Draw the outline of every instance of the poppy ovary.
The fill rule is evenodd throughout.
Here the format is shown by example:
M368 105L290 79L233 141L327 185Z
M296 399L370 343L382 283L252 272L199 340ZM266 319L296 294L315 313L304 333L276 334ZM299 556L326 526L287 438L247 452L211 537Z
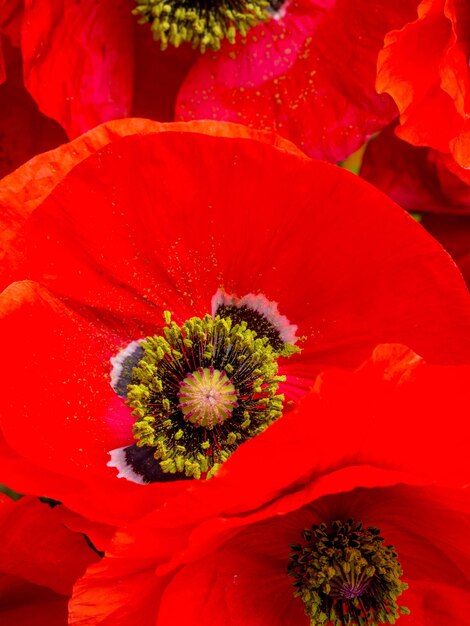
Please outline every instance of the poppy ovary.
M403 574L395 548L384 545L378 528L364 528L361 523L350 519L343 523L335 520L330 527L323 523L302 531L303 544L293 545L288 566L288 575L294 578L295 596L302 598L306 613L310 618L312 626L378 626L382 624L394 624L401 614L410 614L407 608L398 606L397 599L408 586L399 579Z
M139 19L139 23L149 23L155 40L160 42L163 51L170 44L176 47L185 42L192 44L193 48L199 48L202 53L207 49L219 50L221 46L221 42L226 39L233 44L236 38L237 32L244 36L252 26L268 19L271 13L279 7L279 0L137 0L137 6L133 12Z
M238 406L236 389L225 372L212 368L200 368L189 374L180 382L179 403L179 407L187 420L197 426L212 428L222 423L231 416L233 409Z

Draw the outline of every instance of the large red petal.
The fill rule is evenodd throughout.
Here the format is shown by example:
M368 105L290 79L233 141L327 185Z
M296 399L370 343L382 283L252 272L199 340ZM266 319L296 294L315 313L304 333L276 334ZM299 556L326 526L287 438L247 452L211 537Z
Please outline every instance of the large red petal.
M176 623L189 623L195 626L237 626L242 624L246 626L307 626L310 622L304 612L302 602L294 597L291 582L286 573L288 553L284 562L277 559L260 545L259 537L255 537L253 541L242 542L243 546L233 545L229 548L216 551L200 560L190 564L177 573L165 590L159 609L156 626L172 626Z
M2 395L2 430L10 445L19 453L41 466L52 469L60 467L61 472L81 478L85 466L92 475L107 462L107 450L126 444L131 436L131 424L133 420L128 410L109 385L109 359L116 347L116 337L101 334L91 323L81 318L34 284L16 282L2 294L2 340L9 355L8 368L4 373L10 391Z
M371 3L346 0L294 0L286 4L273 19L251 30L245 39L224 46L220 52L203 55L192 68L181 89L177 105L177 116L183 119L221 119L243 123L255 128L272 129L292 140L310 155L335 162L343 159L363 144L370 135L390 122L396 116L396 108L391 100L378 95L375 89L376 59L387 31L399 27L412 18L416 2L402 1L392 3L385 1Z
M120 123L111 122L83 135L71 142L60 146L56 149L37 156L16 171L5 177L0 184L1 225L0 234L2 261L2 288L13 280L11 272L21 261L24 251L21 229L28 217L42 202L52 190L73 167L94 152L119 136L154 129L154 125L151 121L131 119Z
M142 325L159 324L161 311L169 307L179 319L209 311L210 299L220 286L237 295L260 291L279 304L280 312L299 325L299 334L307 336L302 355L293 358L285 372L311 380L311 368L330 363L347 365L358 364L375 344L385 341L404 342L428 359L462 360L468 357L468 295L461 280L438 245L425 235L419 226L374 189L337 168L309 160L248 138L210 136L167 126L165 132L119 139L77 165L31 216L21 232L28 250L26 263L17 268L17 278L32 277L78 306L93 306L107 323L119 324L119 319ZM205 131L226 134L230 128L213 126ZM135 162L145 163L135 178Z

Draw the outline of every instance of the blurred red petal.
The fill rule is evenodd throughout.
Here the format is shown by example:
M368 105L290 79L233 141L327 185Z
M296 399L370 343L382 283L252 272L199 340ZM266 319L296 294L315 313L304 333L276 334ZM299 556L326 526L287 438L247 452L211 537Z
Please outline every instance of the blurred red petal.
M470 187L448 168L449 160L442 154L424 147L416 147L396 137L393 131L395 126L389 126L367 144L360 171L361 176L380 189L406 210L416 212L470 214Z
M128 115L131 107L133 71L132 60L132 36L133 18L130 12L130 4L126 0L98 2L91 0L75 3L58 0L39 2L25 0L22 40L25 80L25 84L43 112L58 121L66 130L70 137L74 137L106 120Z
M137 23L137 19L132 15L133 3L129 0L107 0L97 3L92 0L73 3L62 0L46 0L40 3L26 0L22 34L22 48L25 66L25 84L43 112L56 120L63 126L71 139L105 121L131 116L145 116L162 121L173 120L174 101L182 79L197 53L187 48L162 52L153 40L149 29Z
M66 135L58 124L40 113L34 101L24 87L20 51L13 48L4 41L4 49L7 59L7 80L0 88L0 97L2 104L0 119L0 178L12 171L37 154L49 150L66 141Z
M442 215L425 215L422 219L422 225L427 229L430 234L438 240L452 257L459 268L468 286L470 287L470 216Z
M65 596L60 595L45 587L33 584L9 575L0 574L0 599L2 626L38 626L38 616L49 626L63 626L67 625L68 603L69 599Z

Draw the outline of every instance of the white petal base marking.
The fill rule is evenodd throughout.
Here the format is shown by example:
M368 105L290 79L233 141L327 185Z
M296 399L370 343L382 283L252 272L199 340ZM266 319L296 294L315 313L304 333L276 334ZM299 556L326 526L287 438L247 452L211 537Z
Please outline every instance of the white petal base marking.
M217 313L218 308L222 306L233 306L240 308L244 306L256 312L267 320L277 331L280 337L284 343L295 344L299 339L296 335L298 327L290 323L287 317L280 314L278 307L278 303L268 300L264 294L256 294L250 293L240 298L235 295L228 294L220 288L213 297L211 302L212 308L212 315L214 318Z

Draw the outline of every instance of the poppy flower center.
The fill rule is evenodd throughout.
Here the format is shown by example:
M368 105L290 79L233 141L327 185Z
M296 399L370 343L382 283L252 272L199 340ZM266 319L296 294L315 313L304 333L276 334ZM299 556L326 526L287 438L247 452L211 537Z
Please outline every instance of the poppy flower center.
M278 0L137 0L137 6L132 13L138 16L140 23L149 23L155 40L160 41L163 51L170 44L177 47L184 42L192 43L193 48L198 48L203 52L208 48L215 50L220 49L222 40L226 39L231 43L235 42L237 32L244 36L251 27L261 21L268 19L271 9L276 9L280 6Z
M279 315L280 332L256 319L262 315L242 307L238 314L217 305L221 313L200 318L192 317L180 326L171 320L169 313L165 313L166 324L163 333L132 344L122 352L119 374L111 376L113 387L126 401L136 419L133 429L138 448L146 448L146 455L127 447L126 461L146 464L144 483L156 480L153 466L158 460L160 470L165 473L197 478L203 476L210 477L220 464L243 442L260 433L282 414L284 396L278 392L278 385L286 378L277 374L278 368L277 359L281 356L289 356L299 349L279 338L287 332L282 326L284 319ZM254 295L254 301L265 307L265 301ZM244 318L251 320L252 329Z
M292 550L288 567L288 575L294 578L295 595L303 599L306 614L311 618L311 626L325 626L331 624L338 626L377 626L381 624L394 624L401 614L410 613L405 607L398 607L397 599L408 586L399 579L403 574L394 546L385 546L377 528L364 528L361 524L350 519L344 523L336 521L329 527L323 523L302 531L303 543L291 546Z

